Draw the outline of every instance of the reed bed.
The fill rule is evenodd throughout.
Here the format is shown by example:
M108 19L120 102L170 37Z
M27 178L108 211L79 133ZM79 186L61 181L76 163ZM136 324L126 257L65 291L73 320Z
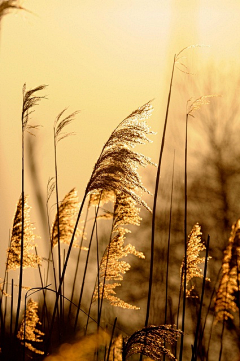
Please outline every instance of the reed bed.
M6 260L6 270L0 286L0 313L1 331L0 344L2 360L93 360L106 361L145 360L226 360L225 346L230 342L235 358L239 357L240 296L240 221L237 214L224 252L220 269L217 276L209 270L214 259L211 235L204 235L197 220L189 227L189 218L195 218L189 213L188 128L192 117L197 117L199 109L215 102L216 95L204 95L194 99L186 100L183 183L183 195L181 199L182 231L177 251L173 239L176 235L176 225L174 221L175 183L175 154L172 166L171 195L168 205L168 219L165 224L165 241L162 249L157 242L159 230L158 224L159 220L158 206L161 202L162 166L175 72L180 70L189 73L183 62L183 55L196 45L184 49L174 56L162 137L156 141L160 144L158 165L154 164L150 158L136 151L135 147L150 142L157 137L149 125L154 102L149 101L135 110L118 124L106 141L90 175L82 200L79 201L76 188L72 188L63 199L59 199L58 152L59 143L73 134L66 130L78 115L78 111L68 114L65 108L53 119L54 177L49 178L46 195L46 210L49 233L47 258L38 253L35 230L31 221L31 196L25 194L25 136L27 131L33 136L37 127L30 124L36 104L40 106L45 97L46 85L40 85L28 90L24 84L21 122L22 152L21 192L14 214ZM139 170L148 166L157 168L152 208L144 199L144 194L151 194L142 182ZM137 288L143 288L145 293L141 300L132 297L119 291L126 278L131 282L131 271L138 279ZM135 318L141 306L145 313L145 317L139 317L138 328L129 333L128 328L121 319L121 313L127 312L128 324ZM147 237L139 246L129 243L130 239L137 237L143 228L140 209L145 209ZM39 281L33 289L25 285L24 269L39 273ZM17 6L14 1L4 1L0 7L0 20L6 11ZM160 274L155 279L154 268L157 263L162 265ZM161 301L157 307L155 302L158 287L164 291L160 293ZM55 205L55 218L50 218L50 203ZM19 281L15 285L13 273L19 275ZM181 259L175 259L176 252L181 253ZM178 267L178 277L171 276ZM71 274L67 272L71 265Z

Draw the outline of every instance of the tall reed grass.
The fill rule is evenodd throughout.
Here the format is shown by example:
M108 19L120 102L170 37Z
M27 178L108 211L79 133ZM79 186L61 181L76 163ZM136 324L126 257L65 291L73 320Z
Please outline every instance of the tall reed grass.
M180 275L176 281L179 291L177 295L170 286L173 252L172 244L173 232L172 216L174 197L174 176L175 155L173 162L169 210L168 235L165 247L167 254L165 261L156 244L159 196L160 192L162 164L176 68L182 66L181 70L188 73L183 63L183 52L187 52L189 46L174 56L162 137L159 141L160 149L153 199L153 211L144 199L144 193L151 194L142 182L138 169L156 165L148 157L135 151L135 146L147 144L155 133L150 128L148 122L153 110L153 101L149 101L128 115L113 131L104 145L87 184L80 203L76 189L72 188L63 199L59 199L58 152L59 142L73 134L64 131L79 113L66 114L66 109L60 112L53 123L54 177L50 178L47 187L46 206L49 234L47 259L38 254L34 227L31 221L31 197L26 196L25 185L25 132L32 134L37 127L30 124L34 109L44 98L45 84L28 90L24 84L21 122L22 126L22 168L21 177L22 189L14 215L6 261L6 269L0 290L1 351L0 358L4 360L79 360L120 361L141 359L150 360L223 360L225 341L226 329L236 328L239 336L240 318L240 240L239 236L240 222L237 214L223 258L218 279L208 277L208 265L213 261L214 253L210 255L210 235L202 237L201 226L197 221L188 229L188 154L188 129L190 118L203 106L207 105L215 95L205 95L187 102L185 125L184 160L184 193L183 204L184 214L181 261L178 265ZM146 314L145 319L139 320L140 327L127 335L114 311L115 307L127 311L129 322L140 309L138 301L120 296L118 290L131 270L130 258L124 259L130 255L138 257L140 266L139 277L147 272L148 290L144 299ZM162 302L162 323L153 325L150 312L154 312L153 288L154 282L154 266L157 258L158 263L165 262ZM144 243L144 251L127 242L130 232L134 234L136 227L141 227L140 208L148 211L150 236ZM39 281L34 288L25 287L24 268L39 273ZM0 4L0 20L5 10L16 7L15 1L5 1ZM219 349L211 351L211 339L216 326ZM55 199L56 214L52 221L49 209L51 198ZM19 272L19 283L14 285L12 272ZM95 280L91 290L87 279L89 273ZM195 314L195 321L190 325L189 314ZM66 273L70 263L74 270L72 274ZM177 304L172 303L172 298L179 299ZM100 235L105 229L108 234Z

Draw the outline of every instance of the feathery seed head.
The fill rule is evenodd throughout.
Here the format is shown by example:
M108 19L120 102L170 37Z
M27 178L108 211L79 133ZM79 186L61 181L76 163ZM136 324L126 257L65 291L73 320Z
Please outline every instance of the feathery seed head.
M38 306L37 302L30 298L27 304L26 312L24 316L18 333L17 336L20 340L24 341L24 331L25 333L25 347L37 354L44 354L44 352L39 350L34 347L32 343L35 342L42 342L44 341L40 338L45 334L38 329L37 330L37 325L41 325L41 323L37 314Z
M113 222L111 239L109 244L105 251L100 263L100 285L96 285L93 298L93 302L98 298L106 298L113 306L131 309L139 309L138 307L128 304L115 296L116 292L115 293L114 288L121 285L117 283L110 284L111 281L123 281L123 276L130 268L130 264L124 261L120 261L120 259L131 254L143 259L145 258L144 254L136 250L135 247L130 244L126 246L124 245L125 235L130 232L128 229L123 227L129 225L140 225L140 220L139 213L140 209L136 207L136 201L131 197L117 192L113 215Z
M75 188L69 191L62 201L59 206L59 212L56 214L54 222L52 226L51 237L51 244L54 248L58 243L58 239L60 239L60 242L67 244L71 244L70 243L75 224L75 219L77 215L80 204L78 198L77 192ZM75 247L79 247L77 243L77 238L81 233L80 229L77 229L73 245ZM58 235L58 228L60 232L60 235ZM57 226L59 221L59 227Z
M24 8L20 6L20 1L16 0L2 0L0 4L0 22L4 15L8 14L10 10L18 9L19 10L24 10Z
M35 110L32 110L33 107L37 105L40 100L46 98L43 96L35 96L35 93L42 90L46 88L46 85L41 85L33 89L26 91L26 84L24 84L23 89L23 98L22 117L22 127L23 131L27 130L30 134L32 134L28 131L34 129L38 128L38 126L32 126L28 124L29 116Z
M153 108L150 102L137 109L121 122L117 128L113 132L103 148L100 157L96 163L91 177L87 187L87 193L91 194L110 193L112 196L112 193L121 192L128 196L130 196L139 204L150 210L150 209L142 199L138 193L138 191L148 192L146 188L142 185L141 179L137 171L139 166L143 166L144 167L149 164L153 164L149 158L141 154L135 152L131 149L137 144L143 144L149 141L147 137L148 134L153 134L145 121L151 114Z
M222 275L216 296L215 303L215 324L219 321L226 320L229 318L233 319L234 317L232 313L234 313L238 311L237 301L236 297L236 293L240 291L240 229L240 219L238 219L236 223L232 225L232 229L228 245L224 252L224 256L222 264Z
M114 191L101 190L97 190L96 192L90 194L89 208L91 206L99 206L99 207L109 202L115 202L115 198L116 198Z
M182 331L175 328L175 325L168 325L154 326L152 325L136 332L129 337L123 344L123 351L126 358L134 354L140 353L148 357L153 360L162 360L162 355L166 355L171 360L176 360L175 356L171 352L170 350L165 347L166 343L173 345L177 342L178 337L182 334Z
M203 278L202 270L200 269L198 265L205 262L205 257L199 257L199 253L207 248L205 246L202 242L201 237L202 233L201 228L197 222L193 227L193 228L188 237L187 248L187 259L186 282L186 287L192 279L196 277ZM184 288L184 284L185 274L184 270L185 260L183 260L180 270L182 288ZM186 289L186 297L193 297L191 293L194 288L192 285L191 289ZM210 278L206 278L207 281L210 281ZM209 259L212 257L208 257L208 261Z
M208 99L215 97L219 97L219 95L205 95L207 96L202 96L194 100L192 98L188 100L187 105L188 105L187 114L193 117L194 117L193 112L200 109L202 106L203 105L207 104L206 105L210 104L210 100Z
M20 267L21 250L22 226L22 195L21 195L18 202L16 211L13 223L10 246L7 251L7 270L14 270ZM27 204L27 196L24 196L24 227L23 234L24 238L23 261L23 268L31 267L36 268L41 264L40 258L36 255L28 252L35 247L34 240L35 240L35 236L33 232L34 229L30 220L30 211L31 207Z
M62 133L63 129L73 121L75 116L80 112L78 111L76 111L65 117L66 118L61 119L63 115L66 110L66 108L61 112L60 112L56 119L54 123L54 136L56 143L60 142L63 139L71 135L73 135L76 133Z

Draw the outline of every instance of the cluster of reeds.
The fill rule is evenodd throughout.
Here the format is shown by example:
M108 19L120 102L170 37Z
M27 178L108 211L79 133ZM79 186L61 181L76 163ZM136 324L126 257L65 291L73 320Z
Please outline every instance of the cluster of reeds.
M46 198L46 212L48 216L49 238L49 253L47 259L38 254L35 233L30 217L30 208L25 190L25 132L33 133L37 126L32 126L30 117L35 107L44 97L45 85L28 90L24 84L21 122L22 126L22 187L12 226L9 246L7 250L6 271L0 289L1 359L6 360L30 359L63 360L79 360L124 361L138 355L146 360L208 360L211 332L206 351L202 352L205 338L205 326L211 313L215 322L222 322L222 329L220 341L219 361L223 351L224 328L229 318L234 320L234 313L239 312L240 302L240 220L233 227L223 259L219 284L212 288L212 295L208 309L203 312L206 281L210 281L207 271L210 235L205 244L202 240L201 226L197 222L188 230L188 118L215 95L207 95L188 101L185 123L184 199L184 232L179 282L179 298L176 315L172 325L167 322L169 288L172 202L173 198L174 166L173 170L170 209L169 236L166 243L167 253L167 262L165 290L165 315L163 324L153 325L149 323L152 300L153 273L154 265L157 208L162 162L175 69L180 64L187 73L182 62L182 54L187 47L174 56L173 65L158 163L152 210L143 199L144 192L150 193L142 183L138 168L154 164L150 159L134 150L136 145L142 145L150 141L148 137L153 134L147 122L153 110L152 101L148 102L134 111L119 124L107 140L95 165L84 193L83 200L79 202L76 189L71 189L61 201L59 197L58 160L58 143L72 134L64 131L79 112L66 115L66 109L60 112L53 123L54 171L55 175L49 179ZM152 220L151 233L151 240L147 240L150 249L149 280L145 322L140 329L126 336L119 331L117 318L111 320L108 330L104 329L105 322L102 310L116 307L126 309L130 312L138 312L139 306L119 297L116 288L120 286L126 272L130 271L130 262L124 259L130 254L142 259L143 268L147 267L144 254L133 245L125 242L130 232L129 226L140 226L140 207L144 207L151 215ZM197 299L196 308L197 318L191 345L185 341L187 330L186 315L190 304L189 299ZM95 284L88 300L84 299L84 294L94 240L95 241L96 263ZM36 269L39 273L39 283L31 289L23 285L24 268ZM101 221L111 223L108 239L104 244L99 231ZM17 7L14 1L3 1L0 5L0 16L8 9ZM52 223L50 219L49 204L55 194L56 213ZM8 281L11 270L19 274L18 285ZM66 328L74 338L80 330L81 336L76 337L72 343L66 343ZM67 277L66 272L70 262L74 269L73 276ZM70 297L66 291L66 283L71 283ZM91 220L92 227L86 235L86 225ZM77 257L72 256L72 247L77 248ZM89 322L95 325L95 331L93 327L89 330ZM82 281L78 282L80 268ZM94 215L92 221L89 215L92 211ZM197 283L196 279L201 279L201 286ZM214 298L214 313L211 304ZM106 207L106 203L111 203L112 207ZM46 260L48 266L43 268ZM18 289L17 295L13 287ZM89 309L85 308L88 301Z

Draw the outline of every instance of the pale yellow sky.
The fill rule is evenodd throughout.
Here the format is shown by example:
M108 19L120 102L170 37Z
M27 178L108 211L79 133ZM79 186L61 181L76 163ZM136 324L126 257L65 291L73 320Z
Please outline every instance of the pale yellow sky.
M9 230L21 190L21 122L22 86L26 81L28 89L45 83L49 87L41 93L49 99L41 101L32 117L32 124L42 124L34 139L37 156L36 161L43 193L45 191L48 178L54 175L52 126L56 115L67 106L70 112L77 110L81 111L69 130L76 132L76 136L62 141L59 145L59 173L60 199L75 185L81 195L88 180L95 162L105 141L120 121L139 106L154 98L155 111L150 121L153 129L160 133L154 138L155 144L141 148L141 152L152 157L153 161L157 162L158 156L159 140L161 135L173 55L184 47L193 44L206 44L212 47L188 51L185 63L197 74L194 78L178 72L177 77L188 85L190 93L194 82L198 83L201 72L208 62L216 63L216 70L224 64L238 65L240 35L240 6L238 1L146 0L69 0L46 0L36 1L24 0L21 4L31 12L15 12L4 17L1 26L0 59L0 161L1 173L0 206L2 252L7 247ZM33 187L26 170L26 193L30 195L29 202L34 207L35 198ZM41 225L38 224L38 211L32 215L38 234L42 234ZM185 105L174 104L173 108L181 106L184 112ZM2 278L4 265L0 265ZM203 94L191 94L197 96ZM26 169L28 165L26 157Z

